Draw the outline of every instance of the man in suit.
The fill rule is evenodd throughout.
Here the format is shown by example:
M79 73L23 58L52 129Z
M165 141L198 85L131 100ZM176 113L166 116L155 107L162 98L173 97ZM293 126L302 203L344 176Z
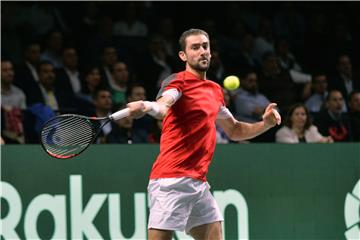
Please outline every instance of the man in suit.
M351 92L356 90L360 90L360 79L358 79L354 76L350 57L346 54L342 54L338 57L336 67L336 71L335 75L331 78L329 84L329 88L330 90L335 89L339 90L342 94L345 100L346 99L347 100L350 95Z

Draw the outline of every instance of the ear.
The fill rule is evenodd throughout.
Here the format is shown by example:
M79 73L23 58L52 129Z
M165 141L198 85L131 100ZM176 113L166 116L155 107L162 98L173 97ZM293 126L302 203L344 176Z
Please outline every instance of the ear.
M178 56L179 54L180 59L185 62L187 61L187 59L186 55L184 51L179 51Z

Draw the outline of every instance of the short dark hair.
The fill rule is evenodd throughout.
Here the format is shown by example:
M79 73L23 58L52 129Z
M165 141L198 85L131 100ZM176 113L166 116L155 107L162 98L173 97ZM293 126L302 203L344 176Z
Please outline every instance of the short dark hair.
M42 66L45 65L50 65L54 67L54 65L51 61L47 60L42 60L42 62L41 60L37 66L37 72L40 72Z
M145 89L146 92L146 89L142 83L140 82L136 82L136 81L134 82L128 86L127 90L126 91L126 97L127 99L130 95L131 96L133 89L137 87L141 87Z
M307 118L304 127L305 130L309 129L312 124L311 121L309 111L306 106L302 103L298 103L291 105L288 110L285 120L284 125L290 128L292 127L292 124L291 117L296 108L302 107L305 111Z
M183 32L179 39L180 50L183 51L186 49L186 38L193 35L205 35L209 40L209 36L208 33L203 30L199 29L192 28L192 29L187 30Z
M109 88L105 87L100 86L102 87L97 87L93 93L92 94L92 99L95 99L93 100L97 99L98 96L100 92L105 91L109 92L111 95L111 90Z

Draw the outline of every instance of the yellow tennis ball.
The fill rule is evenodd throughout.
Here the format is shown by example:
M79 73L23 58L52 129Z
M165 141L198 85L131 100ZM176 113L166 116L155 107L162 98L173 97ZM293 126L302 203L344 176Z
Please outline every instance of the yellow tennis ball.
M240 85L240 80L237 76L233 75L230 75L225 78L223 82L223 86L228 90L233 90L237 89Z

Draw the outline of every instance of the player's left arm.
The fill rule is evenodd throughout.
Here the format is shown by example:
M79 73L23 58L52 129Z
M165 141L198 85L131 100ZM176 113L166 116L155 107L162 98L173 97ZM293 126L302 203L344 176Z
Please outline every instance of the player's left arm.
M234 118L231 113L226 114L222 117L218 117L216 121L219 126L222 127L225 132L231 140L236 141L250 139L255 137L263 133L271 128L277 124L279 125L281 122L281 117L275 108L278 105L275 103L270 103L266 108L263 116L263 120L259 122L255 123L248 123L239 121Z

